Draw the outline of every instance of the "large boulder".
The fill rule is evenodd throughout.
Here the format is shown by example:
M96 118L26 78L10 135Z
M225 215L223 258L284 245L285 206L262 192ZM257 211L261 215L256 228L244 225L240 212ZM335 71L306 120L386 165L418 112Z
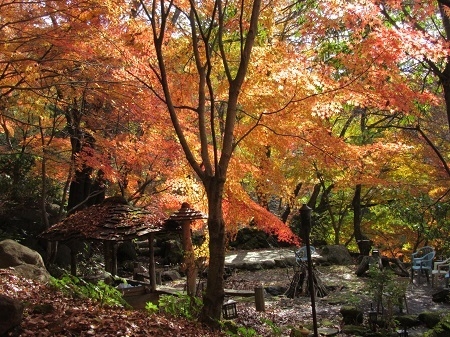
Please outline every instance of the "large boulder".
M427 311L429 312L423 312L418 315L418 319L426 325L430 329L435 327L440 321L440 314L437 312L431 312Z
M262 249L266 248L270 248L274 245L277 245L276 239L265 232L261 230L257 229L253 227L244 227L237 232L236 236L233 240L229 242L230 247L237 249L248 250Z
M24 307L22 303L14 299L4 295L0 294L0 336L4 336L7 332L20 324L23 316L23 311Z
M355 325L362 324L364 319L364 315L362 311L356 307L354 306L344 306L340 308L340 312L343 318L343 322L347 325L348 324L353 324Z
M13 272L16 274L26 278L33 279L45 282L49 281L50 275L46 269L41 255L35 251L27 247L20 244L13 240L7 239L0 242L0 268L12 268Z
M326 261L331 264L342 265L347 265L354 264L354 262L348 250L345 246L341 245L328 245L326 246L325 246L321 249L321 253L322 259Z

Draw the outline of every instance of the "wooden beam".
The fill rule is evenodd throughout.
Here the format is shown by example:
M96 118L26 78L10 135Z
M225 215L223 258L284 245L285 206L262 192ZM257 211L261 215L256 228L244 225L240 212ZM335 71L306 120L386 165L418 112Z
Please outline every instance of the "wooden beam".
M117 257L118 243L116 242L112 242L111 245L112 261L111 270L111 274L114 276L116 276L118 271L117 264Z
M150 287L152 292L156 292L156 276L154 252L154 237L155 237L154 233L150 233L148 237L149 251L149 267Z
M71 274L74 276L78 275L77 274L77 252L75 248L73 247L70 248L71 254Z
M184 253L184 257L183 261L187 280L187 292L189 296L195 296L196 289L196 285L197 269L195 263L195 259L193 246L192 242L190 224L191 226L191 220L186 220L182 222L182 241Z

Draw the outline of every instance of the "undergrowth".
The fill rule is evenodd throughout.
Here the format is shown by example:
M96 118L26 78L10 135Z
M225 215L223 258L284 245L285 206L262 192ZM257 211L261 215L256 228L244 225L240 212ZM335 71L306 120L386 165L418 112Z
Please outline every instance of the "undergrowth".
M74 298L88 298L100 303L101 306L122 307L130 307L123 298L121 292L115 288L107 284L103 281L99 281L96 283L87 282L81 278L68 274L64 274L61 278L51 278L50 284L55 288L59 290L68 296L72 296Z

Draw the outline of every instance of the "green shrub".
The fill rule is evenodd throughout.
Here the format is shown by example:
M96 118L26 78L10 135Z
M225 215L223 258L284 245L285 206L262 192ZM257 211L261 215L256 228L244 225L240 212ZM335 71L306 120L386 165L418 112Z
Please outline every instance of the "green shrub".
M102 305L124 307L129 306L123 298L121 292L115 288L107 284L103 281L98 281L96 284L84 281L85 280L69 274L65 274L61 279L51 278L51 285L69 296L81 298L88 298L98 302Z
M409 279L405 281L398 278L393 271L387 268L380 269L376 264L370 266L369 273L369 278L366 284L367 290L374 300L376 308L383 307L383 314L384 328L386 331L393 331L397 324L394 317L394 307L398 306L399 310L403 310L405 296Z
M257 332L252 328L241 326L237 327L235 328L237 329L226 330L224 331L227 336L234 337L254 337L258 336Z
M450 314L447 314L441 318L438 324L423 335L426 337L432 337L437 336L442 334L443 335L449 332L450 330Z
M145 310L151 315L152 315L158 312L159 310L159 306L151 302L147 302L145 306Z
M184 317L190 320L197 319L200 313L203 304L201 298L197 297L192 297L186 294L180 292L175 295L162 295L159 300L158 305L160 311L167 313L174 316L180 317Z

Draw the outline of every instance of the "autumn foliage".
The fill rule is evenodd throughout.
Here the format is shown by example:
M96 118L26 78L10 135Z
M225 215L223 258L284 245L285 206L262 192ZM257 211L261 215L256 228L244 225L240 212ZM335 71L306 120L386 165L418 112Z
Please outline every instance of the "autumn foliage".
M449 175L448 138L450 122L449 1L354 0L298 1L203 1L200 5L193 1L58 1L14 2L0 2L0 173L3 205L12 200L23 205L38 199L44 228L88 204L92 184L99 172L105 175L108 195L121 195L133 204L144 208L151 205L168 215L185 201L209 215L208 225L213 247L220 247L213 260L221 272L226 232L233 233L250 222L285 242L300 243L289 224L292 217L305 202L314 210L313 239L339 244L367 253L358 243L370 240L393 255L432 242L447 252ZM60 208L50 219L48 209L56 203Z

